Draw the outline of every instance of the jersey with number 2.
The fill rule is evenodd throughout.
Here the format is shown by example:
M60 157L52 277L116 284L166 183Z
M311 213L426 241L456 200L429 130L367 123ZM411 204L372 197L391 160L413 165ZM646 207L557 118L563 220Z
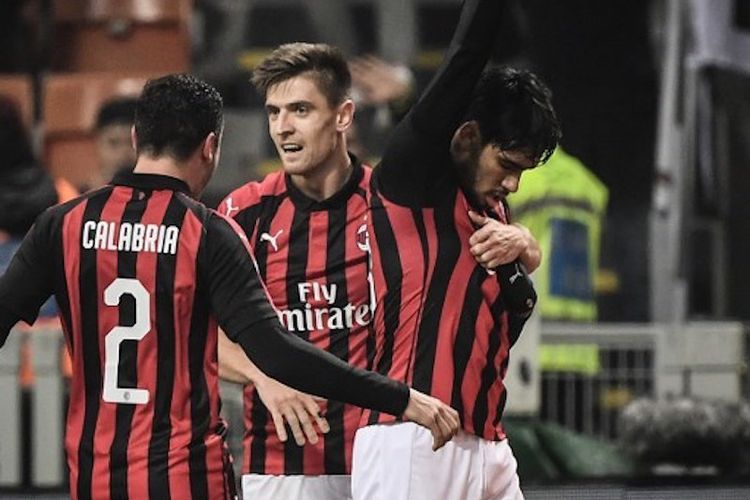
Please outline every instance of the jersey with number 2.
M230 252L248 252L233 223L190 198L186 185L177 179L153 175L131 174L113 185L107 186L45 212L28 235L9 273L14 273L15 294L2 293L0 306L17 311L22 318L33 317L43 298L54 292L60 306L62 323L74 366L65 445L70 473L71 496L75 499L102 498L163 499L173 498L202 499L232 498L234 486L228 471L231 464L224 445L225 423L221 420L216 357L217 320L246 316L243 322L261 321L276 314L270 307L255 307L255 318L247 310L266 301L262 286L258 286L258 297L246 298L244 284L216 276L221 260L230 258Z

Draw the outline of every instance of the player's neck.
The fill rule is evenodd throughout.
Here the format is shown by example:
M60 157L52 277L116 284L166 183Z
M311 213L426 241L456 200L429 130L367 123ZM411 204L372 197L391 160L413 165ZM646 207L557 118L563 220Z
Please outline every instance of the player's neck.
M174 159L166 156L158 157L151 157L142 155L138 157L135 167L132 171L137 174L151 174L162 175L176 178L186 182L193 192L195 186L188 169Z
M329 159L305 175L291 175L291 179L295 186L308 197L317 201L321 201L329 198L341 190L351 175L353 170L350 158L345 147L336 149Z

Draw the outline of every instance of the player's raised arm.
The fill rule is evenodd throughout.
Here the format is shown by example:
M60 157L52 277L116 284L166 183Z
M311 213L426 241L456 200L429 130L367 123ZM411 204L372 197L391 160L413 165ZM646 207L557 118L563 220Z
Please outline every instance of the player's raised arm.
M425 91L412 109L394 130L381 162L377 180L382 192L391 199L404 205L411 204L415 198L429 198L429 193L423 191L432 187L449 168L440 158L446 153L452 136L464 115L472 97L473 90L487 62L498 27L501 10L501 2L494 0L465 0L455 32L441 65Z
M495 0L465 0L457 26L443 61L436 74L410 113L415 128L421 133L429 134L433 140L448 141L461 121L472 96L473 90L488 60L494 40L498 32L502 2Z

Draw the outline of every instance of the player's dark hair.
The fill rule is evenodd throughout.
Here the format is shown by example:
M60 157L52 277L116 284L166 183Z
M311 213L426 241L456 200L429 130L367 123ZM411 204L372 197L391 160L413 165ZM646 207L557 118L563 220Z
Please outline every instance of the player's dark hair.
M552 154L561 136L560 125L553 107L551 91L538 77L529 71L504 67L487 69L476 86L465 120L477 120L484 144L491 143L504 150L518 150L527 152L530 158L538 159L538 163L544 163Z
M119 97L105 102L100 108L98 112L94 128L98 131L107 126L116 124L131 126L134 122L137 100L135 97Z
M336 106L349 96L351 84L351 75L346 61L341 51L335 47L325 44L315 44L298 42L281 45L276 49L254 70L251 81L260 94L265 97L268 90L271 86L304 73L309 73L331 106Z
M148 81L136 105L135 124L138 154L146 153L155 156L169 155L179 160L186 160L196 149L210 132L220 134L223 124L223 99L214 87L190 75L182 74L174 74Z

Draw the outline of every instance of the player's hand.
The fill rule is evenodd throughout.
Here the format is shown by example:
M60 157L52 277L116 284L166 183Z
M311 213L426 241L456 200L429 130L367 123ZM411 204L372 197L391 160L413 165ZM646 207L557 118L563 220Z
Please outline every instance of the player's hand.
M437 450L456 435L460 427L460 421L457 411L439 400L410 388L410 395L409 402L403 416L408 420L412 421L429 429L433 436L433 451Z
M264 377L260 380L256 381L255 385L261 399L271 413L278 437L282 442L286 442L288 438L285 422L289 425L296 443L301 447L307 442L314 444L318 442L318 433L315 427L323 434L329 432L330 428L326 419L321 416L317 398L293 389L269 377Z
M480 265L487 269L494 269L502 265L515 261L529 246L528 236L520 226L504 224L492 218L469 211L469 216L474 224L479 227L469 239L470 251Z
M349 63L353 86L361 95L364 102L368 104L382 104L408 97L411 91L413 78L409 70L404 66L391 64L375 56L370 55L354 58Z

